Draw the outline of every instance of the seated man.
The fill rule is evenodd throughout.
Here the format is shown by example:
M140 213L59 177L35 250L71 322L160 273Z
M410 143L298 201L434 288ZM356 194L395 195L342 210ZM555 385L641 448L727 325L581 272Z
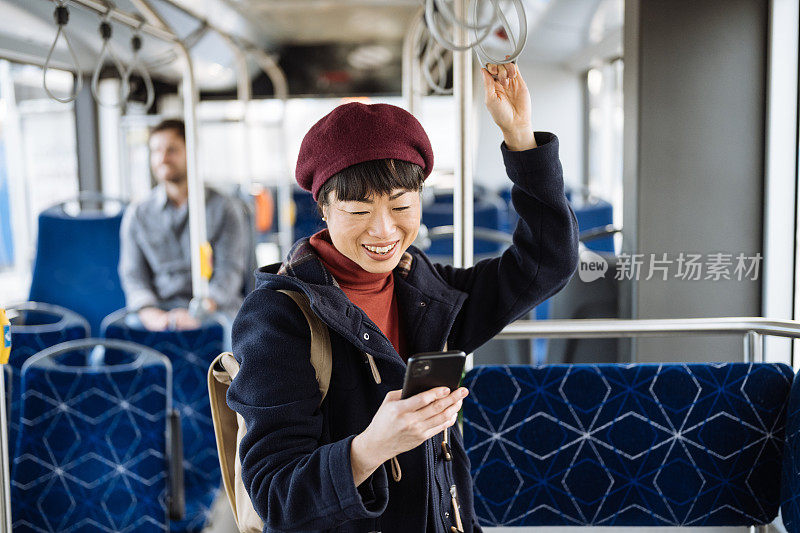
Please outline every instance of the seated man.
M181 120L164 120L152 130L149 140L151 170L158 183L145 200L126 209L121 228L121 252L119 270L128 310L137 312L142 324L150 330L185 329L198 327L198 320L189 313L188 306L192 296L185 126ZM234 317L242 301L242 290L245 273L246 225L244 213L234 200L206 187L205 194L207 236L213 251L213 272L209 286L209 296L202 306L209 311L218 311L230 317Z

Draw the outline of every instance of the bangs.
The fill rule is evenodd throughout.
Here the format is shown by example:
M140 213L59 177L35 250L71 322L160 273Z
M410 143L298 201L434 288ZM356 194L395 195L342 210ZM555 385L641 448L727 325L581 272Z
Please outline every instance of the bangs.
M421 191L424 177L421 167L416 164L400 160L390 159L381 159L364 162L348 167L331 177L321 188L318 195L319 202L324 205L328 203L330 191L335 193L334 199L342 201L363 201L377 195L390 194L397 189L412 191Z

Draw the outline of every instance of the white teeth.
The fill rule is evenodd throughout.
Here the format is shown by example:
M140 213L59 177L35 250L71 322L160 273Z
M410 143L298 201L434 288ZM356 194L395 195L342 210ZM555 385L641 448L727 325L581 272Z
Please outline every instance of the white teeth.
M382 254L386 254L387 253L393 249L397 243L393 243L392 245L384 247L378 247L366 245L363 245L365 248L374 253Z

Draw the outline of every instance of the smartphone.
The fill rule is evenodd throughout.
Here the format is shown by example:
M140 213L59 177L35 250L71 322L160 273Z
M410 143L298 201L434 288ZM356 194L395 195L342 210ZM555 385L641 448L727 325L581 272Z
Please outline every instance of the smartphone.
M463 372L466 356L463 351L449 351L445 352L432 352L416 354L408 359L402 395L402 400L424 391L443 386L448 387L451 391L458 388Z

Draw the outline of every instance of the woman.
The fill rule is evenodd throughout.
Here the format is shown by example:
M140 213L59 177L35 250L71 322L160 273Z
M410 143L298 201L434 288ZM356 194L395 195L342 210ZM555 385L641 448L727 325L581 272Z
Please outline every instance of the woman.
M514 183L512 198L520 218L511 247L500 256L465 269L433 264L413 245L421 219L420 190L434 163L430 143L420 124L409 113L391 105L350 103L338 107L311 128L301 146L296 173L298 181L317 200L328 229L296 243L285 263L260 269L257 289L246 298L233 327L233 352L242 366L228 393L228 404L243 416L248 429L240 448L243 481L267 531L427 532L481 531L474 518L469 466L455 420L467 390L433 389L404 400L400 399L407 358L416 353L442 350L444 346L470 353L530 309L559 290L573 274L577 261L577 224L564 194L556 136L532 130L529 92L514 64L482 69L486 106L503 133L502 151L508 175ZM280 288L303 292L330 332L334 364L330 387L323 405L309 356L310 332L302 311ZM448 461L442 445L443 429L450 428L452 455Z

